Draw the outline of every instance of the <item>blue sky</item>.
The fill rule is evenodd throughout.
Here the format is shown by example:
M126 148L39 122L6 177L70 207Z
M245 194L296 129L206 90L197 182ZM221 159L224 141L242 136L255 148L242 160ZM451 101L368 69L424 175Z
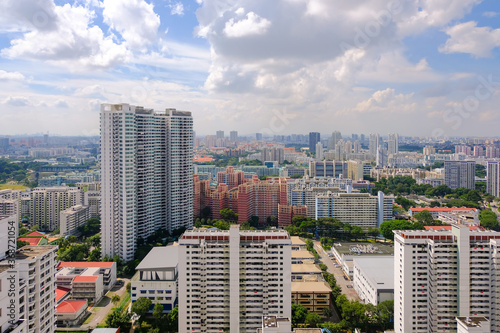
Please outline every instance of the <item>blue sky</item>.
M99 133L99 103L127 103L160 109L171 107L193 111L197 134L212 134L217 130L238 130L242 135L260 132L270 135L319 131L325 134L339 129L343 133L398 133L411 136L498 136L500 92L500 1L444 0L439 1L401 0L390 2L383 0L344 1L316 0L187 0L181 1L101 0L62 1L58 0L6 0L1 3L0 29L0 135L47 132L65 135L95 135Z

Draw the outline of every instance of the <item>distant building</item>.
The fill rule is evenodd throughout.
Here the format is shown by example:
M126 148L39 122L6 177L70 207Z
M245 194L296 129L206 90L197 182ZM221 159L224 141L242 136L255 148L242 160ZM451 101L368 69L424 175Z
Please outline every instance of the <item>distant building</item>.
M320 143L320 133L316 132L310 132L309 135L309 151L315 153L316 151L316 145L319 141Z
M395 154L399 153L399 135L396 133L391 133L393 134L389 134L387 144L388 142L388 154Z
M488 193L496 197L500 197L500 162L488 162L487 167L487 193Z
M113 287L117 279L117 269L116 262L59 262L57 266L56 283L58 287L67 288L72 291L73 298L78 299L94 299L99 298ZM86 298L86 296L78 294L80 292L84 292L84 290L74 290L73 283L78 276L85 277L77 279L77 282L83 283L85 279L88 279L88 290L90 291L91 297ZM78 285L77 287L83 287L83 285Z
M368 193L327 193L316 196L316 205L315 218L330 217L339 219L342 223L348 223L353 226L359 226L365 229L378 227L384 221L392 219L392 204L395 198L391 196L373 196Z
M326 282L322 281L316 281L312 282L292 282L291 291L292 289L292 303L295 304L301 305L308 309L308 311L312 313L316 313L322 315L324 309L329 309L331 306L331 295L332 291L330 287Z
M372 156L376 156L377 155L377 151L380 145L380 138L379 134L370 134L369 137L369 151Z
M141 297L149 298L154 304L160 303L163 307L163 312L168 313L178 305L178 292L177 288L178 268L178 246L167 246L165 247L154 247L136 268L136 272L131 281L131 294L132 304Z
M216 139L224 139L224 131L220 130L216 131Z
M233 143L238 142L238 132L236 131L230 131L230 141Z
M340 177L344 178L348 178L348 167L347 162L337 161L311 161L309 164L309 177L331 177L336 178Z
M445 184L452 189L463 188L471 189L475 189L475 161L444 161L445 179Z
M90 217L89 207L80 205L76 205L60 212L60 234L64 236L69 235L74 235L78 233L78 227L83 226Z
M307 216L307 206L303 205L294 206L284 205L278 204L278 227L283 227L283 228L291 224L292 220L293 217L298 215Z
M100 218L101 212L101 191L99 190L93 191L89 190L89 191L84 192L84 206L90 207L89 208L89 218Z

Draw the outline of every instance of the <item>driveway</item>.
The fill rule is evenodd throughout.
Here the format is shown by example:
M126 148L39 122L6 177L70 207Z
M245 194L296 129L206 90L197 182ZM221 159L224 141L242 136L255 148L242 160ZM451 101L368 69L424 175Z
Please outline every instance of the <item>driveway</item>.
M336 261L334 257L329 257L328 253L321 247L320 242L314 242L314 246L320 257L321 262L327 266L327 271L335 276L337 283L341 288L342 294L346 295L348 300L355 300L360 301L359 297L353 288L353 284L343 272L340 267L335 267L334 264Z

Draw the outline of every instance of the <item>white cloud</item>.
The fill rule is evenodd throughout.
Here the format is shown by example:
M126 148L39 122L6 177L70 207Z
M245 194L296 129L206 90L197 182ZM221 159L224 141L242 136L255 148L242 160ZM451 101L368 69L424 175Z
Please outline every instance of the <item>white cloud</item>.
M103 12L104 22L120 33L128 46L135 49L139 49L155 41L160 23L160 17L154 11L153 4L149 4L143 0L103 0L104 7Z
M484 12L483 15L484 16L490 18L496 17L496 16L500 15L500 13L492 11L486 11L488 12Z
M32 105L32 104L29 99L28 99L25 97L14 97L10 96L8 97L2 101L3 104L11 106L19 107Z
M61 100L57 100L54 104L55 107L60 108L67 108L69 107L67 102L65 100L59 99Z
M439 50L444 53L468 53L478 57L490 57L492 49L500 46L500 29L493 29L489 27L477 27L477 23L473 21L458 24L445 30L445 31L450 37L446 42Z
M416 104L413 100L414 93L406 94L396 94L395 89L387 88L388 89L376 91L369 99L361 102L352 110L363 113L370 112L380 112L382 111L389 112L406 113L414 111L416 108Z
M106 68L124 62L127 56L127 51L125 47L114 43L112 36L105 37L99 26L91 25L95 13L86 7L66 5L62 6L55 6L53 14L56 24L55 29L45 30L34 29L24 33L22 38L11 40L11 48L3 49L1 54L9 58L20 58L59 62L65 64L73 70L84 70L88 68Z
M229 19L229 20L225 25L224 32L227 37L232 38L236 38L240 37L265 34L268 29L271 25L270 21L257 15L253 12L249 12L246 16L246 18L235 22L234 18Z
M184 8L182 3L180 2L174 3L176 4L171 5L171 15L176 15L183 16L184 14Z
M25 76L22 74L18 72L9 72L2 70L0 70L0 81L23 81L25 80Z

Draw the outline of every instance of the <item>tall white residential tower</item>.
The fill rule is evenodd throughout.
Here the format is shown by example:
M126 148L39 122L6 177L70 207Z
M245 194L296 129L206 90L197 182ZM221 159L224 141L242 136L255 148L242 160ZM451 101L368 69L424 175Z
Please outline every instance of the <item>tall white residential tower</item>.
M192 228L193 201L192 196L192 113L170 109L160 112L126 104L102 104L101 112L101 221L102 253L111 257L118 254L125 261L133 259L138 238L148 238L156 229L165 228L170 231L181 227Z

